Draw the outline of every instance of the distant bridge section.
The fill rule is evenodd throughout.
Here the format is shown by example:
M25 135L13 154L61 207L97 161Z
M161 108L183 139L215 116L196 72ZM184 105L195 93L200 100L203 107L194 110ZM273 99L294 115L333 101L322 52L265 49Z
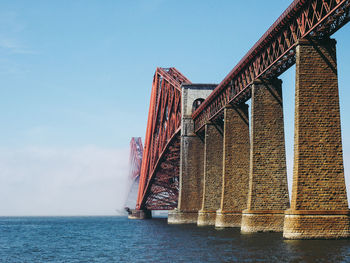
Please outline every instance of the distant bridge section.
M124 206L127 211L130 211L130 209L134 209L136 206L136 202L137 196L140 177L141 167L143 152L143 148L142 141L141 137L133 137L130 142L129 168L128 183L129 189L127 198L126 198Z

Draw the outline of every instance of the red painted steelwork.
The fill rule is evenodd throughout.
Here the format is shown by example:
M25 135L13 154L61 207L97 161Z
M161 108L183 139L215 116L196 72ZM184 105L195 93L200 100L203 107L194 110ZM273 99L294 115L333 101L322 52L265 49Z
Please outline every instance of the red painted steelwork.
M136 209L162 210L166 210L175 208L177 204L178 192L178 188L180 141L181 109L181 83L191 83L187 78L174 68L157 68L153 80L151 98L146 132L144 154L142 162L138 195Z
M203 128L206 122L210 121L221 115L225 105L229 104L238 104L245 101L251 97L251 85L253 81L259 78L269 79L278 77L280 75L295 63L295 49L297 41L303 38L318 39L327 38L350 20L350 0L295 0L250 50L224 79L213 92L200 106L192 115L195 125L195 131L197 132Z

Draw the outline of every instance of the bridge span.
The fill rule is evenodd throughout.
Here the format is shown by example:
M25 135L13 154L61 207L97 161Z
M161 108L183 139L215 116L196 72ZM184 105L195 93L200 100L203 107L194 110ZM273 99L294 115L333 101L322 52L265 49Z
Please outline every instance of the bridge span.
M193 84L175 68L157 68L153 81L148 119L135 214L139 218L151 217L150 210L169 210L168 222L173 224L194 223L200 225L214 225L218 227L240 227L242 233L263 232L282 232L286 239L345 238L350 236L349 212L343 165L336 51L336 41L329 37L350 20L350 0L295 0L223 80L218 84ZM277 78L294 64L296 65L294 162L291 202L288 194L286 164L283 111L282 81ZM246 102L251 99L250 120Z

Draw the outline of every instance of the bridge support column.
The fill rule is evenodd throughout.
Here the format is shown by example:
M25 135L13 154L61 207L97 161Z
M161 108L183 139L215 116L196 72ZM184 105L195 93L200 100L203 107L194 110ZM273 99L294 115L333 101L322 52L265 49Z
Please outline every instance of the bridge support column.
M200 138L193 134L188 136L181 136L180 173L180 187L178 204L178 208L172 211L169 211L168 218L168 223L172 224L176 224L197 223L198 211L201 207L202 195L203 191L204 145Z
M219 210L217 210L216 217L215 227L240 227L242 218L242 210L246 209L249 180L249 156L250 152L249 141L249 126L248 105L244 104L239 105L241 106L233 107L230 105L226 106L224 110L223 162L223 172L222 185L221 206Z
M191 115L192 113L199 105L212 91L217 86L212 84L184 84L182 87L182 110L181 133L180 160L179 191L178 205L176 209L168 212L168 224L178 224L197 223L198 216L198 212L201 208L203 192L204 164L204 143L194 132L194 124Z
M222 191L222 174L223 152L223 137L215 125L211 123L205 124L205 140L204 163L204 187L203 192L202 207L198 214L198 219L197 224L200 226L211 225L215 225L216 214L216 210L220 208L221 195Z
M285 151L283 112L281 80L276 79L267 83L260 80L255 81L252 86L251 127L250 169L249 176L249 185L247 209L243 211L241 229L241 233L262 232L283 232L284 212L289 206L289 199L287 185L286 158Z
M291 208L286 211L283 236L289 239L324 239L345 238L350 236L349 211L344 176L341 133L336 54L336 41L328 40L321 42L301 40L296 47L296 84L295 107L294 164Z
M130 211L128 217L130 219L151 219L152 217L152 211L150 210L141 210L133 209L131 210Z

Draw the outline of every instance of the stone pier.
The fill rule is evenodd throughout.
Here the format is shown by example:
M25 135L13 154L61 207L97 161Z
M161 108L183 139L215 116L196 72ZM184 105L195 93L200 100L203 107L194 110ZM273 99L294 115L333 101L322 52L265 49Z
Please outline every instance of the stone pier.
M128 218L131 219L151 219L152 217L152 211L150 210L143 210L131 209L129 212Z
M345 238L350 236L349 213L344 176L340 117L337 70L336 53L336 40L329 39L324 41L300 40L296 48L296 78L295 113L294 162L291 208L285 214L283 236L288 239L328 239Z
M220 207L222 188L222 175L223 153L223 137L217 127L212 123L207 123L205 126L205 136L204 171L204 187L203 192L202 207L198 214L198 219L197 224L200 226L215 225L216 212Z
M289 206L289 198L288 194L286 164L283 113L283 109L281 80L276 79L268 82L260 80L255 81L252 86L251 115L251 129L249 185L247 209L243 211L242 217L241 230L242 233L260 232L283 232L284 212Z
M201 208L203 191L204 167L204 143L194 132L194 125L191 114L212 91L217 86L213 84L184 84L182 87L182 110L181 133L180 161L179 196L177 209L168 212L168 224L176 224L197 223L198 216L198 212Z
M224 110L224 125L223 148L223 167L222 186L221 205L219 210L217 210L216 217L215 227L241 227L242 212L247 206L247 199L249 179L249 156L250 152L249 139L249 126L248 105L242 103L241 105L234 107L227 105Z

